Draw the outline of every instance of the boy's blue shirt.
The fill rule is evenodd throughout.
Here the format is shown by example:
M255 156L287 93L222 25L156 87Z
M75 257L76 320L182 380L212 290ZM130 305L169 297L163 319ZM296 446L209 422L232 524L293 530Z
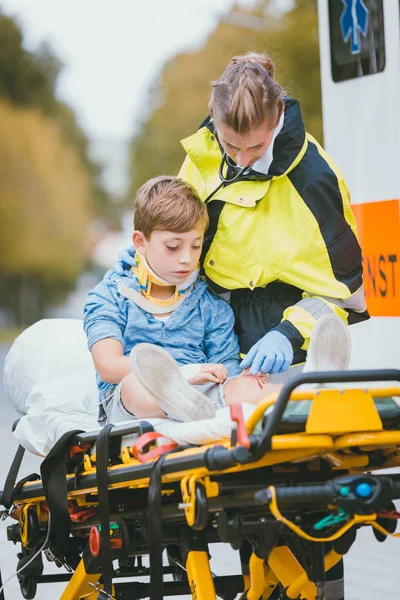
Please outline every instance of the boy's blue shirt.
M89 292L84 311L84 327L88 340L88 346L90 351L94 343L106 338L114 338L122 343L125 357L136 344L143 342L152 343L164 348L181 365L192 363L221 363L227 366L229 377L241 374L238 341L234 331L234 315L229 305L210 290L205 282L198 279L192 292L172 314L166 322L156 319L152 314L141 309L132 301L124 297L119 293L117 285L120 280L129 287L139 291L139 286L130 269L123 269L120 261L110 270L96 287ZM101 395L114 385L103 381L97 374L98 389Z

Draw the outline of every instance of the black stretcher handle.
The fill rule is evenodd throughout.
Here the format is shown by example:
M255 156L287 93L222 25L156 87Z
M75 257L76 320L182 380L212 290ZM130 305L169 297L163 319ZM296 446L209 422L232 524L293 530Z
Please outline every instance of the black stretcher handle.
M330 481L323 484L317 484L301 485L290 487L275 487L276 500L279 506L288 507L293 507L299 504L317 505L333 503L335 499L335 490ZM270 490L264 489L255 493L255 497L256 501L262 504L269 504L272 498Z
M379 370L362 370L340 371L313 372L297 375L285 383L282 389L272 412L268 417L264 428L260 436L259 444L255 452L255 457L258 458L271 448L271 437L275 435L291 395L296 388L303 384L345 383L352 382L394 381L400 381L400 370L394 369L381 369Z
M377 506L374 502L379 502L379 498L385 498L384 503L396 499L400 498L400 478L395 475L373 476L359 475L351 476L340 477L334 480L330 480L324 483L308 484L285 487L277 486L275 489L276 499L279 506L288 508L295 507L300 504L307 504L308 507L321 505L334 504L340 498L342 504L347 499L354 501L354 490L359 483L369 483L371 487L371 493L365 498L359 497L355 499L361 503L370 504L375 510ZM268 488L257 492L254 497L257 503L264 504L270 504L272 497L271 492ZM345 496L341 498L340 487L346 487L347 491Z

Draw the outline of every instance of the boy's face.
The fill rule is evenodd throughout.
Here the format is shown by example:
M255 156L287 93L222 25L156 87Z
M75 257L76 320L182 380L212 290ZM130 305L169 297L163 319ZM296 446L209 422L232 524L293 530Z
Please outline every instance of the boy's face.
M135 231L133 235L133 241L137 251L144 255L151 269L162 279L174 285L178 285L184 282L187 278L198 266L201 252L204 233L204 227L199 223L196 228L188 232L182 233L154 230L148 239L139 231Z

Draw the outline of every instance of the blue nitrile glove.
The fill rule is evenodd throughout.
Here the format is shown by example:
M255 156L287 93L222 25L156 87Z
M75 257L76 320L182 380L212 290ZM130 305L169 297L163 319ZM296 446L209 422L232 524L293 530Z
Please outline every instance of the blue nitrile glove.
M253 345L240 364L240 368L245 369L250 367L250 374L256 375L260 371L265 374L272 374L284 372L289 368L293 360L293 349L291 344L287 337L277 331L271 331Z
M133 245L128 248L121 251L118 256L118 259L113 268L117 272L122 274L126 269L128 267L133 267L137 265L137 262L134 256L135 251L135 247Z

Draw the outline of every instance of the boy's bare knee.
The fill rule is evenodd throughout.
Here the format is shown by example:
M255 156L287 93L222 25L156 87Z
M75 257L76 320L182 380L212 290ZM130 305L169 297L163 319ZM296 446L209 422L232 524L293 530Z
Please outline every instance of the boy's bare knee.
M224 392L226 403L227 405L245 402L253 404L257 404L266 397L270 393L278 391L283 386L275 384L272 384L268 382L264 383L252 375L247 375L247 374L232 379L228 381L224 388Z
M123 402L125 396L127 397L131 396L134 392L135 388L136 385L137 388L137 381L135 376L132 372L123 378L121 385L121 398Z
M139 418L164 417L166 416L159 407L157 402L143 387L133 373L130 373L122 379L121 394L121 401L126 410Z

